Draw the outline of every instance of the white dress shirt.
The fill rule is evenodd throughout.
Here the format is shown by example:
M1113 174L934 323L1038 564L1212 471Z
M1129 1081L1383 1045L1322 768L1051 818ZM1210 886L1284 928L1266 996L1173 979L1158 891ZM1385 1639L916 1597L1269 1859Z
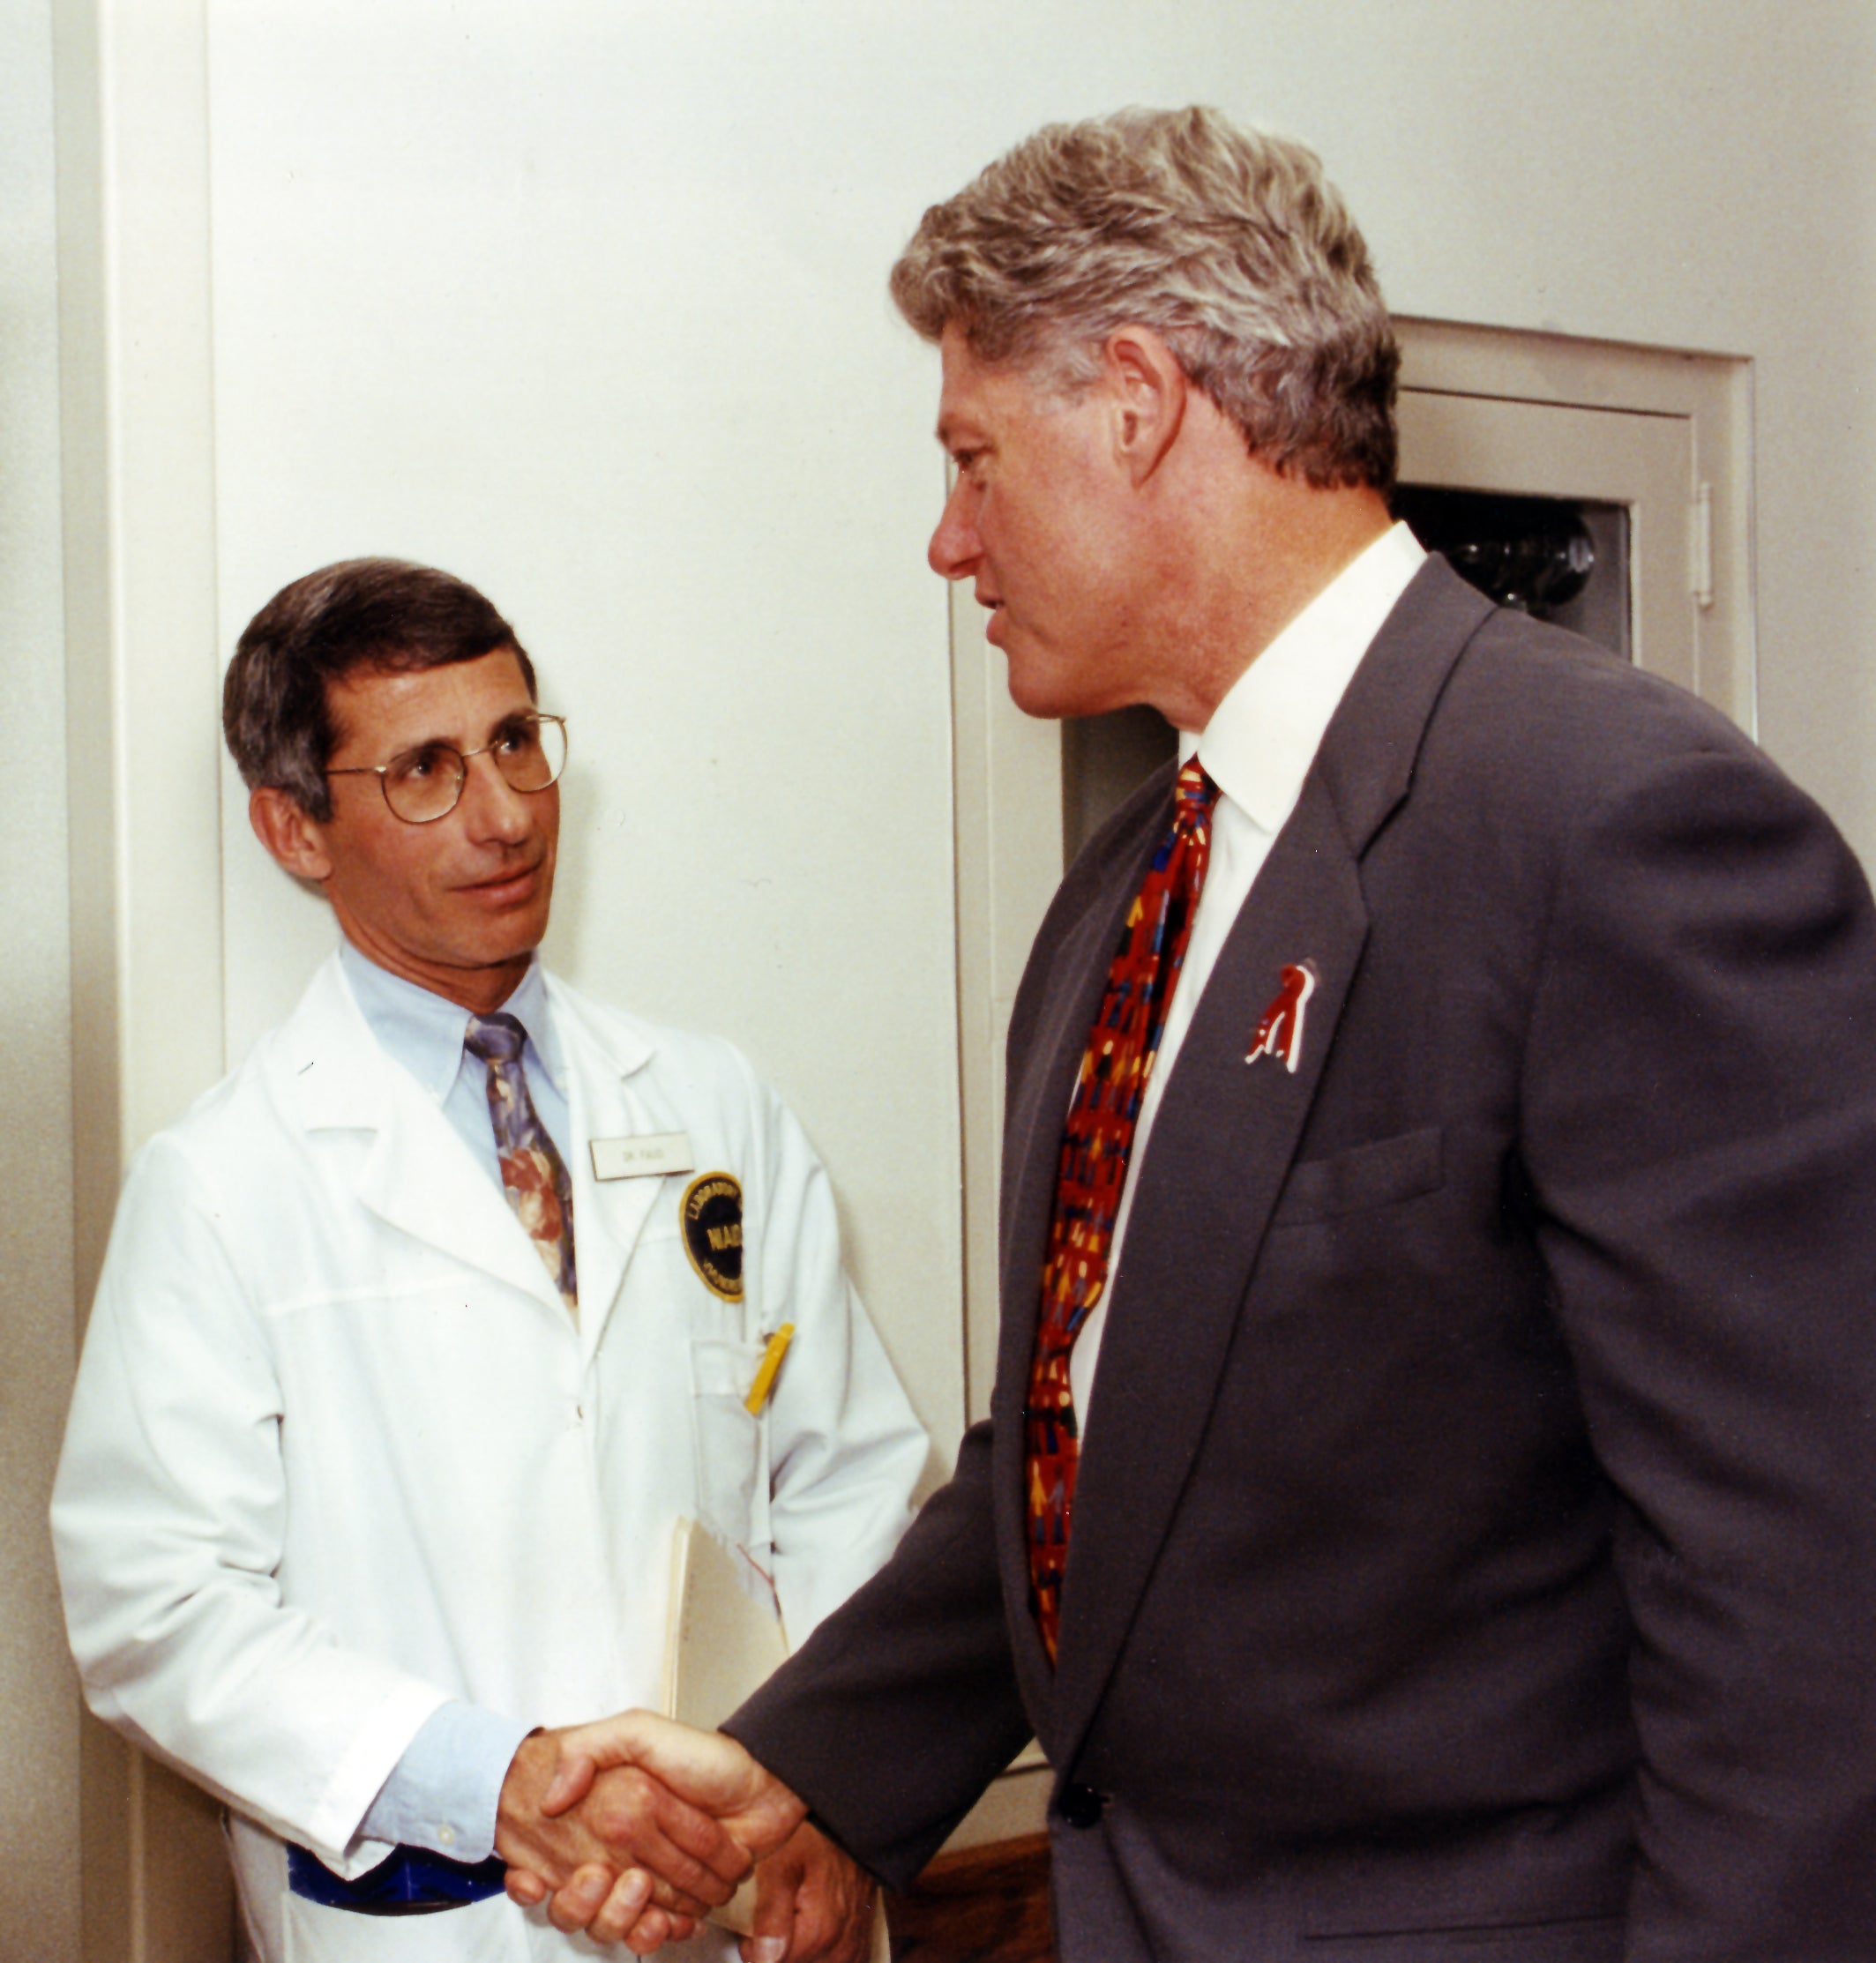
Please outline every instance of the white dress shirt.
M1293 811L1327 727L1368 646L1427 555L1407 526L1398 522L1361 553L1268 644L1222 698L1202 735L1180 731L1178 752L1182 765L1195 752L1221 791L1213 812L1207 872L1152 1073L1144 1092L1109 1258L1109 1284L1080 1333L1070 1359L1071 1388L1084 1437L1108 1301L1120 1277L1124 1244L1138 1173L1144 1161L1160 1099L1214 966L1279 832Z

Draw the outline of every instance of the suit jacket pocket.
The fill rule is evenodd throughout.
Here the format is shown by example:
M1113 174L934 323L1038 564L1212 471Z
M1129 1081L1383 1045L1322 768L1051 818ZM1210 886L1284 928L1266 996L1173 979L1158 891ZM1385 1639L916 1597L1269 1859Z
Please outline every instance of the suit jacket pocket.
M1438 1190L1444 1181L1441 1128L1432 1126L1357 1146L1325 1158L1299 1161L1293 1167L1272 1219L1273 1228L1303 1224L1401 1202Z

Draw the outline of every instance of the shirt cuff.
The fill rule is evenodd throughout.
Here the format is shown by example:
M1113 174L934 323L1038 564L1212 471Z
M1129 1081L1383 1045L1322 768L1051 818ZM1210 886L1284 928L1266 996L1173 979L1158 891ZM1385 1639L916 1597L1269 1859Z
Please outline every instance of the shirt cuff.
M533 1728L459 1701L439 1706L417 1732L362 1818L358 1831L365 1838L388 1843L417 1847L454 1861L475 1864L492 1854L500 1791L515 1751Z

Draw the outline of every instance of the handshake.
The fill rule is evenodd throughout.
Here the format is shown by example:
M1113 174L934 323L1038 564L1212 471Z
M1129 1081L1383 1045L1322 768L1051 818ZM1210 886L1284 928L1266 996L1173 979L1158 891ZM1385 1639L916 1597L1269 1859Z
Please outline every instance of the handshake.
M508 1862L507 1892L525 1907L544 1903L556 1927L643 1954L690 1934L709 1910L726 1903L754 1866L756 1905L743 1954L748 1963L863 1963L870 1937L872 1885L858 1867L807 1821L805 1804L733 1741L640 1710L587 1724L531 1735L518 1750L501 1789L495 1849Z

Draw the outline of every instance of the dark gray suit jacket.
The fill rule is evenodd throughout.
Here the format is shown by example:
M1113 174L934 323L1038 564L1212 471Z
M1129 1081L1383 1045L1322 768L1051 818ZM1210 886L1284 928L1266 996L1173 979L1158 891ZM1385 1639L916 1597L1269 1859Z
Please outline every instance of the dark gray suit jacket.
M1749 1963L1876 1956L1876 922L1861 872L1822 814L1715 713L1570 638L1488 606L1436 560L1419 573L1363 661L1209 982L1162 1098L1113 1289L1081 1468L1056 1675L1046 1670L1025 1598L1020 1409L1063 1114L1123 913L1170 810L1163 775L1125 807L1070 872L1038 936L1011 1029L1003 1200L1004 1330L994 1407L893 1563L728 1725L882 1877L905 1882L1033 1728L1059 1774L1052 1814L1058 1935L1064 1958L1590 1959ZM1244 1056L1286 963L1316 972L1299 1070Z

